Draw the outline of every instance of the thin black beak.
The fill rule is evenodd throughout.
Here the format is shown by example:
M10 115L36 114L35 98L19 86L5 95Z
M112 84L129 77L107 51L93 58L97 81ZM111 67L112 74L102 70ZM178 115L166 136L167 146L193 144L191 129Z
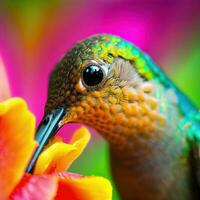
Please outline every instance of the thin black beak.
M51 113L43 117L43 119L38 128L36 134L35 138L39 145L35 151L31 160L26 170L27 173L31 173L33 171L34 167L35 164L40 154L44 147L48 142L50 138L56 134L60 128L59 123L65 114L66 109L63 107L61 107L57 109L52 111Z

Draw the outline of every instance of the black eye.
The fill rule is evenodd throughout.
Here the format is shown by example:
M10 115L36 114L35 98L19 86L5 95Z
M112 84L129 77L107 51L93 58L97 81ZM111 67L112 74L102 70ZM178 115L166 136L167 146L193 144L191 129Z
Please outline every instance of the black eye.
M92 65L87 66L83 71L82 77L84 82L87 86L95 86L101 83L104 77L104 74L102 68L100 66L91 64Z

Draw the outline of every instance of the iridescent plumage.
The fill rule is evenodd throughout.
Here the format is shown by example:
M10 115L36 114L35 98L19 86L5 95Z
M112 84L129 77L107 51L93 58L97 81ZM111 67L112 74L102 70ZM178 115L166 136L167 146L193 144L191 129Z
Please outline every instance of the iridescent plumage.
M48 98L45 111L47 115L54 110L62 106L68 111L61 121L60 125L73 121L82 123L90 126L94 128L107 139L110 145L111 157L111 166L115 182L123 199L131 199L144 200L154 199L173 200L200 199L199 193L198 174L199 156L198 152L200 135L200 115L197 109L190 101L167 77L151 59L150 57L132 44L118 37L109 35L97 35L79 43L68 52L55 68L50 78ZM88 63L98 65L106 71L106 75L100 84L93 88L86 86L83 82L82 72L84 68Z

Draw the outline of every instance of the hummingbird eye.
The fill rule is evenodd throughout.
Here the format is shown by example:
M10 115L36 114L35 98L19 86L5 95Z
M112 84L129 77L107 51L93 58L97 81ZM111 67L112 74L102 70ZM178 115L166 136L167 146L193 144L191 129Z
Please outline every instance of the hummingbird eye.
M85 86L92 87L97 86L102 83L102 82L104 79L104 73L105 75L103 68L101 66L94 64L90 64L88 65L83 69L82 76L82 80Z

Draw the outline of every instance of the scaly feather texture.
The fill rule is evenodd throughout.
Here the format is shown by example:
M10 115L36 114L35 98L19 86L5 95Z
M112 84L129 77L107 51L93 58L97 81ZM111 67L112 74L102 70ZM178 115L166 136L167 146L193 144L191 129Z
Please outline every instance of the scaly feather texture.
M64 57L58 64L53 71L50 78L49 87L48 98L45 111L47 115L60 106L64 106L67 112L60 124L64 124L70 122L77 122L85 124L94 128L107 139L110 145L111 166L114 179L122 198L126 200L192 200L200 198L199 181L198 183L199 171L200 115L197 109L191 102L169 79L152 60L151 58L132 44L118 37L109 35L98 35L82 41L66 53ZM95 65L105 72L101 82L94 87L87 86L83 79L83 70L89 65Z

